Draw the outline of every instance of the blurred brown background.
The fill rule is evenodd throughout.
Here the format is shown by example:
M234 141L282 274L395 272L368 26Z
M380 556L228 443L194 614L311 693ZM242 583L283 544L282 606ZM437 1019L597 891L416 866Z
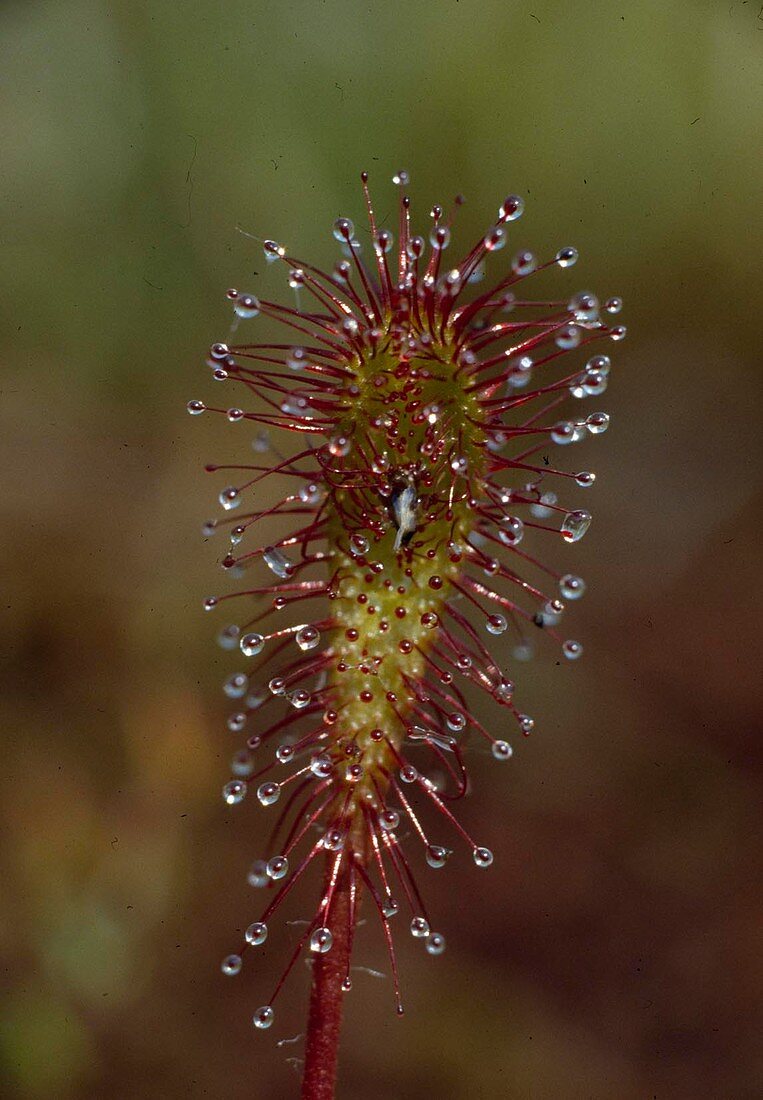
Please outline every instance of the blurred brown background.
M362 215L357 171L370 169L382 218L393 210L392 171L407 167L418 213L461 190L467 195L456 246L480 233L507 191L529 199L513 240L543 253L574 242L582 260L562 285L624 295L630 339L615 349L609 435L586 445L600 480L584 501L596 515L591 534L564 559L587 578L590 593L569 615L587 656L562 668L550 645L516 675L537 730L505 769L474 753L475 794L464 814L497 855L489 876L460 861L423 881L450 948L438 961L399 935L407 1016L395 1019L389 981L359 972L348 1003L340 1096L378 1100L485 1097L745 1100L762 1094L756 1002L761 980L757 833L760 819L759 495L761 177L759 160L763 17L756 2L507 0L136 3L6 3L0 16L3 378L1 411L3 624L2 881L0 1044L7 1095L23 1098L291 1097L302 1045L275 1046L301 1032L308 973L299 967L268 1034L253 1034L249 1014L266 1000L285 952L283 939L235 981L220 976L219 962L260 907L243 878L267 827L254 804L227 811L218 796L236 740L225 728L220 682L237 664L213 643L223 619L201 614L201 598L219 588L221 544L198 536L220 486L200 470L204 461L241 458L240 429L185 414L188 397L213 398L203 354L227 329L226 286L273 287L259 248L234 227L285 240L315 262L334 262L333 217ZM368 924L357 961L386 970L381 935Z

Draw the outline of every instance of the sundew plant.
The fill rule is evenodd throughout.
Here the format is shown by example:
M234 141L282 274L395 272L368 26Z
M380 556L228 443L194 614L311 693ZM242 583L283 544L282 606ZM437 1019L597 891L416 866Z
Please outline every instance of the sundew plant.
M222 798L233 807L249 796L275 816L271 848L249 868L249 883L263 888L264 900L241 945L222 964L224 974L237 975L266 940L282 902L314 864L321 864L322 885L304 907L299 939L271 995L252 1015L258 1031L273 1025L280 988L300 955L312 958L312 984L306 1042L303 1097L333 1097L342 1003L352 989L351 957L361 900L376 913L388 954L397 1010L403 1013L394 938L404 928L433 956L445 950L445 937L428 912L420 865L440 870L463 849L478 868L490 869L495 857L459 822L458 801L469 793L466 752L484 744L500 767L512 758L514 741L534 728L515 687L512 665L529 654L532 636L541 634L569 660L580 658L582 647L563 627L567 606L585 593L584 581L569 569L570 545L584 537L592 518L580 502L595 481L589 470L561 468L555 454L574 455L576 442L606 432L610 418L587 402L605 391L611 362L601 343L622 340L626 329L613 321L623 303L583 291L544 301L528 296L537 271L574 266L578 252L567 246L545 261L524 250L500 263L525 204L516 194L505 199L485 234L457 260L451 254L452 212L435 205L425 236L413 229L406 172L393 177L399 192L397 236L377 224L365 172L361 175L369 229L358 235L349 217L333 223L340 259L329 273L306 262L272 239L262 242L266 259L283 267L291 292L285 305L234 289L227 292L235 317L230 338L212 345L208 360L214 379L237 396L214 406L193 400L189 413L218 412L241 434L245 425L255 428L254 453L212 471L227 471L219 497L223 515L204 526L206 535L225 530L231 545L221 564L234 577L251 577L240 590L206 598L205 609L226 614L219 641L243 661L223 687L236 706L227 723L246 743L234 757ZM265 317L283 327L283 343L250 342ZM285 488L276 503L263 507L262 481L275 476ZM487 728L474 708L479 692L488 695L497 709ZM261 533L287 516L288 533L263 544Z

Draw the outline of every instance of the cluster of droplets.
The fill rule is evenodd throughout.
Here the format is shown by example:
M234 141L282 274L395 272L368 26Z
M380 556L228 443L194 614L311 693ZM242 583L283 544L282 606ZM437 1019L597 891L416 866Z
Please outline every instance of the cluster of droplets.
M237 558L230 554L221 563L234 576L260 561L275 582L253 591L271 596L274 612L313 595L338 596L336 586L303 579L304 568L335 557L320 518L326 505L337 507L337 488L358 469L385 504L376 513L355 516L343 552L370 584L390 583L373 551L393 524L395 554L417 553L417 531L425 508L425 494L435 497L436 481L426 468L446 471L450 510L455 500L473 516L473 527L448 541L448 560L459 568L458 580L432 571L426 588L442 599L445 592L479 610L487 636L514 635L514 659L525 660L533 653L520 623L531 623L556 639L569 661L582 655L581 643L555 634L566 604L583 596L585 581L573 574L552 574L559 596L522 581L514 566L523 561L544 567L526 551L523 539L531 528L557 532L567 544L580 541L592 523L589 511L563 509L546 478L567 477L580 489L590 489L596 476L586 469L570 474L531 461L548 441L562 447L605 432L610 420L603 411L542 425L538 413L521 423L524 404L547 393L549 411L566 395L578 400L601 395L607 388L611 364L608 355L589 355L583 368L558 384L529 391L531 377L559 354L576 352L601 335L618 342L626 335L624 326L608 327L601 314L618 314L623 302L614 296L602 303L587 290L556 304L549 319L517 321L532 305L517 292L522 280L551 265L570 269L579 260L576 248L564 246L546 263L527 250L515 253L498 295L457 306L461 289L484 279L486 260L508 244L508 226L523 214L524 200L512 194L499 206L497 221L460 265L441 272L441 257L452 241L442 207L434 206L428 242L407 229L408 199L401 200L400 283L392 283L387 265L394 243L391 231L377 229L371 214L371 240L378 281L364 265L353 221L341 216L332 228L345 256L330 277L290 256L284 246L270 239L261 242L267 262L287 264L290 289L317 297L326 315L283 309L250 293L228 290L235 323L266 316L297 329L299 344L234 346L213 343L208 360L215 381L242 381L265 396L274 413L248 413L237 405L218 410L230 423L253 422L261 426L252 444L258 463L269 450L268 428L323 434L326 442L317 449L312 443L294 460L248 467L244 484L224 486L217 496L224 518L203 524L204 538L228 525L232 548L238 548L257 519L293 509L309 517L298 532ZM338 623L334 617L260 634L254 622L224 626L217 637L221 647L267 663L293 641L314 682L308 691L292 667L253 691L248 672L232 673L222 689L239 706L227 719L232 733L245 732L252 713L274 700L287 704L288 715L251 734L231 762L231 777L221 791L226 806L243 802L251 783L261 807L274 807L287 786L311 783L316 791L367 789L368 770L354 736L339 737L341 713L333 707L328 670ZM405 723L404 743L433 750L467 790L459 738L470 724L487 740L493 759L506 762L514 753L509 741L495 737L453 704L462 698L454 673L509 709L524 736L534 728L533 719L515 708L513 680L503 673L453 601L450 612L462 633L460 641L433 609L419 614L419 626L435 640L426 676L436 687L411 690L420 719ZM448 339L460 349L455 363L484 418L482 444L490 460L476 463L468 448L448 438L449 408L441 399L419 401L413 378L409 384L410 422L425 429L420 454L396 486L395 466L407 447L398 391L390 389L384 414L369 421L369 430L386 432L385 445L367 454L342 410L361 394L352 374L387 348L442 364L438 356L448 324ZM427 866L438 870L447 864L452 850L429 841L403 790L421 790L467 839L476 868L491 866L493 852L470 839L445 804L439 785L390 747L398 762L393 782L406 820L423 841ZM376 900L385 925L401 909L388 887L380 853L404 862L399 846L400 813L375 796L369 802L375 850L385 888ZM261 478L277 470L303 479L299 489L265 512L233 518ZM247 875L252 887L289 887L294 834L282 853L253 863ZM327 826L317 810L310 824L325 829L315 848L340 861L346 849L347 827L341 813ZM325 896L304 940L314 958L330 952L334 938L326 920L330 895ZM409 929L432 956L442 954L446 941L423 913L414 913ZM265 943L271 907L246 929L244 950ZM500 579L523 590L537 605L530 613L492 587ZM333 674L356 670L377 677L381 657L362 664L333 663ZM255 774L255 750L274 737L279 740L270 763ZM275 1019L272 1003L254 1013L254 1026L266 1030ZM241 953L225 957L221 971L231 977L242 971ZM485 349L517 332L520 342L492 357ZM319 727L299 737L289 726L298 715ZM523 484L511 489L497 480L499 472L522 474ZM389 732L372 729L368 744L389 744ZM395 652L414 654L414 640L403 637ZM504 458L508 443L526 442L516 457ZM284 778L264 777L274 767L295 768ZM230 597L210 596L203 603L208 612ZM201 400L186 406L193 417L208 410ZM375 692L364 687L358 700L370 705ZM400 170L393 182L405 188L409 174ZM286 368L270 374L261 362ZM492 542L509 561L491 555ZM400 700L386 693L393 709Z

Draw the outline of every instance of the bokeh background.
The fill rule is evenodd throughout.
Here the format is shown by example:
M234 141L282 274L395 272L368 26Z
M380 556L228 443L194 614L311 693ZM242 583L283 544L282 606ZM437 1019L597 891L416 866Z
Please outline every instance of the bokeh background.
M759 819L761 763L759 503L761 174L759 161L763 20L759 3L699 0L561 3L545 0L145 2L8 2L0 13L2 266L2 733L2 885L0 1039L6 1096L40 1098L291 1097L297 1089L300 1036L308 975L299 967L269 1034L252 1033L250 1011L266 999L286 950L282 941L233 982L218 967L258 908L244 873L263 845L265 825L254 804L226 810L218 795L235 741L225 727L220 682L237 665L213 643L221 621L201 613L201 597L219 588L222 545L198 535L221 485L200 469L206 460L241 459L242 429L185 414L186 399L212 396L204 350L228 331L227 285L275 288L258 246L235 229L278 237L320 263L334 262L331 222L339 213L362 218L357 172L370 169L382 219L393 213L392 172L407 167L418 212L465 192L457 242L471 242L509 190L525 194L529 206L513 240L544 253L573 242L583 258L554 282L624 295L630 339L616 348L608 436L587 445L600 480L583 502L596 516L586 542L558 554L590 584L573 617L587 657L563 668L550 645L518 673L524 705L539 727L505 769L474 752L475 793L465 815L497 855L489 876L460 860L425 884L450 950L437 961L400 935L407 1017L395 1019L389 979L359 971L347 1009L340 1096L380 1100L491 1097L745 1100L760 1095ZM383 943L368 923L357 962L386 971Z

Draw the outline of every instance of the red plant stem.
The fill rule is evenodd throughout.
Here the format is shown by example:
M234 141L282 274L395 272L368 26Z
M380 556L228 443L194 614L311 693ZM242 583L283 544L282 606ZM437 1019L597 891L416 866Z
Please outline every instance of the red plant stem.
M350 874L349 861L343 860L333 894L328 923L333 939L331 951L315 956L306 1039L305 1063L302 1087L302 1100L334 1100L336 1083L338 1051L344 994L342 990L342 983L348 973L352 946ZM327 866L327 886L333 860L330 856ZM357 916L357 896L354 915ZM358 891L357 874L354 880Z

